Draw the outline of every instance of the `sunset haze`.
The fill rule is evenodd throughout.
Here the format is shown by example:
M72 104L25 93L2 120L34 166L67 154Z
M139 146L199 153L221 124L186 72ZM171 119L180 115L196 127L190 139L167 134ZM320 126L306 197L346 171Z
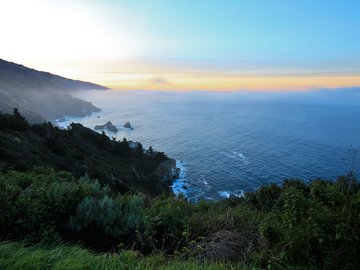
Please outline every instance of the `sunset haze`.
M68 77L95 82L119 90L169 90L191 91L196 90L227 91L246 90L269 91L308 90L327 88L360 86L360 1L354 1L204 1L160 1L50 1L0 0L1 58L21 63L34 68L48 71Z

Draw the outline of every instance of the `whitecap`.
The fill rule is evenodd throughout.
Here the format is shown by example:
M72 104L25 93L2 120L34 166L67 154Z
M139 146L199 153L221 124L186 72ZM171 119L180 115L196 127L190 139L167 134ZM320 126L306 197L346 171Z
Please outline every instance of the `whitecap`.
M218 194L221 198L225 198L227 199L231 197L232 196L238 197L239 198L244 197L244 191L242 190L237 190L235 191L219 191Z
M231 193L227 191L219 191L218 193L220 197L225 198L230 198Z
M174 180L172 186L171 186L173 193L177 196L181 195L181 194L187 197L188 191L188 190L190 187L190 186L186 181L186 163L181 161L176 160L176 169L179 171L178 178Z
M249 163L245 155L241 153L234 151L230 151L226 152L224 151L220 151L221 154L227 157L232 159L236 159L239 160L239 159L246 164L248 164Z
M174 180L174 181L171 187L173 192L177 197L181 195L183 195L188 201L193 202L197 202L202 198L205 193L206 192L202 189L191 185L189 179L187 179L186 168L186 163L182 161L176 160L176 169L179 171L178 178Z
M239 153L235 151L231 151L233 154L239 157L240 157L240 158L245 160L247 158L241 153Z

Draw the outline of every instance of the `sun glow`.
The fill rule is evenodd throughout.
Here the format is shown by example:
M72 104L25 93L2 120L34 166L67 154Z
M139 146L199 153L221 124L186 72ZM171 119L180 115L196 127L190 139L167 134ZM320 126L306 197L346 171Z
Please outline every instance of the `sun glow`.
M39 62L60 62L64 61L71 62L99 59L131 57L139 48L137 44L141 43L124 29L117 29L117 33L115 36L110 26L103 23L98 13L72 2L65 1L61 5L48 1L37 0L35 1L26 1L16 0L6 1L0 0L0 32L1 38L0 47L1 57L14 61L18 61L22 63Z

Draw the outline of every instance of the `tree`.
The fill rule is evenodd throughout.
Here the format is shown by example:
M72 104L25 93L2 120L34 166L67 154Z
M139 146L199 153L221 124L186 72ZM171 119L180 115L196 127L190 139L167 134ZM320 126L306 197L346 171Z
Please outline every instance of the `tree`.
M143 147L141 143L138 143L135 150L135 157L142 159L143 159L144 155L144 152Z
M28 129L29 126L25 118L20 114L18 109L14 107L12 119L11 126L14 130L20 131L24 131L24 130Z
M152 157L154 153L153 148L150 146L147 152L148 156Z

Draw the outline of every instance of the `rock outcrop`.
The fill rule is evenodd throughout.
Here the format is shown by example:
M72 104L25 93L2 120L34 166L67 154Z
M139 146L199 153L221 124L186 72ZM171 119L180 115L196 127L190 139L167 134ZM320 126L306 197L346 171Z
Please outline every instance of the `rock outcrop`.
M131 141L132 140L128 141L129 147L134 150L135 149L137 148L140 143L139 142Z
M176 168L176 161L173 159L169 159L160 163L158 167L155 171L155 175L162 179L161 180L164 184L169 185L174 181L174 179L178 177L178 171Z
M131 122L126 122L123 126L124 128L133 129L133 128L130 123Z
M116 132L114 133L118 132L118 130L115 125L113 125L109 120L106 124L102 125L97 125L93 128L96 130L107 130L111 132Z

